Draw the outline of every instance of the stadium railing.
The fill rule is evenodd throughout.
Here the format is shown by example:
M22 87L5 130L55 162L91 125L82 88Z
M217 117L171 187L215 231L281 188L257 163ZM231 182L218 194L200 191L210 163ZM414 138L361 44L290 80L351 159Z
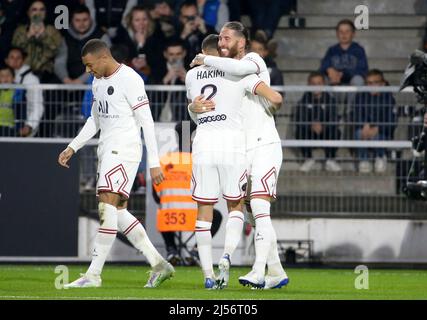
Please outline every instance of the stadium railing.
M354 216L370 216L393 217L416 216L424 211L422 206L405 201L401 191L412 161L412 155L410 138L421 131L422 125L421 105L418 105L414 92L399 92L399 88L394 86L374 87L327 86L323 87L307 86L273 87L284 94L284 105L275 116L276 123L282 142L284 158L277 191L278 200L273 207L276 215L287 216L320 216L337 215L341 217ZM29 87L18 85L7 85L1 84L0 90L22 90L21 99L27 90L41 90L43 94L44 115L32 138L0 137L0 142L10 140L31 142L68 141L78 133L91 109L90 85L41 85ZM150 100L150 105L155 121L170 122L188 120L185 86L146 85L146 90ZM371 124L394 126L392 139L379 141L355 140L355 130L362 125L364 121L356 121L354 104L357 94L365 94L357 98L361 105L365 105L370 101L369 94L378 92L387 95L372 110L372 116L380 118L381 122ZM323 112L337 111L334 119L318 119L323 128L334 126L340 131L340 137L331 136L326 139L297 139L297 126L310 128L312 119L308 117L308 110L313 110L316 103L309 98L301 103L302 96L308 92L323 92L333 98L318 104ZM387 156L387 167L384 172L359 173L360 158L358 152L361 148L384 149ZM82 186L91 187L95 176L95 154L93 146L97 143L93 141L80 157ZM341 168L340 172L325 171L325 148L337 148L335 160ZM317 160L309 172L301 172L301 164L307 159L301 151L302 147L313 147L313 158ZM25 114L24 107L32 102L24 99L13 104L17 114ZM372 151L367 158L374 168L375 157ZM415 167L421 167L421 158L415 161ZM384 114L391 108L393 118ZM16 123L21 123L26 119L18 118ZM301 115L301 108L307 108Z

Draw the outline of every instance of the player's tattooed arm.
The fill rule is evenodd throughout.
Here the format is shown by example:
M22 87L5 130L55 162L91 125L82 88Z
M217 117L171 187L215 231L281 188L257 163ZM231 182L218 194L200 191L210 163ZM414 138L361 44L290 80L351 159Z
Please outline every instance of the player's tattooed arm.
M75 152L71 147L68 147L60 153L58 159L58 163L62 166L68 168L69 168L68 162L72 156Z
M193 112L194 113L202 113L209 112L215 110L215 102L211 100L203 99L205 95L199 95L190 103L188 107L189 111Z
M268 86L263 82L262 81L256 86L255 93L258 95L263 97L268 100L269 104L265 106L271 114L273 114L278 111L281 107L283 102L283 98L281 94Z

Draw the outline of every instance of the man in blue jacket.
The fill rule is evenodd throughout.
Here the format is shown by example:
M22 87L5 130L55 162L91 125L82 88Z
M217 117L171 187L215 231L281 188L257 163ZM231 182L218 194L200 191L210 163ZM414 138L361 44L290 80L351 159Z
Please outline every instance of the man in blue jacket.
M355 126L355 138L358 140L392 140L395 129L397 125L397 117L395 107L395 100L393 96L390 92L361 92L356 95L352 113L352 119ZM375 158L374 172L383 172L386 170L387 160L385 149L381 148L373 148L373 154ZM372 165L369 161L369 156L368 149L360 147L357 151L358 158L361 160L359 166L359 172L364 173L372 172ZM387 84L382 72L377 69L373 69L368 72L366 80L368 86L383 86Z
M364 48L357 43L353 41L355 34L355 27L352 21L347 19L344 19L339 22L336 27L336 33L339 43L329 48L322 60L320 70L328 79L329 85L364 85L364 78L367 74L368 70L368 63Z

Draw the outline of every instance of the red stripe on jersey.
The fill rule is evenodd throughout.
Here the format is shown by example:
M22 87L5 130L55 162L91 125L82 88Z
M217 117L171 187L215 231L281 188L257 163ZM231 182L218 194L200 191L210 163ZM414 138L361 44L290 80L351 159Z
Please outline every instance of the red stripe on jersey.
M113 76L119 71L123 64L120 64L117 68L110 76L106 77L103 78L108 79L109 79Z
M147 100L143 102L136 105L131 108L134 110L135 110L145 105L148 105L149 103L149 101Z
M252 91L252 94L256 95L256 90L258 86L263 82L261 80L257 82Z

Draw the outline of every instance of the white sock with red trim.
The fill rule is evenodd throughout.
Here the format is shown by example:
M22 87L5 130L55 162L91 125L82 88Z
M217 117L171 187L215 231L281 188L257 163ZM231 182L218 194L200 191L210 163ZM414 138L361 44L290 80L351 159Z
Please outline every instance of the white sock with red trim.
M212 241L211 228L212 222L197 220L196 223L195 234L196 240L199 256L201 266L205 278L209 278L214 279L213 267L212 258Z
M119 231L123 233L136 249L143 253L152 267L164 262L164 259L156 249L153 245L148 236L144 228L140 222L126 209L119 209L118 212L118 227Z
M243 231L244 219L244 214L240 211L231 211L228 216L228 219L226 224L225 239L224 249L223 256L227 254L231 257L237 247L242 236Z
M268 255L270 251L272 240L272 234L274 231L271 220L270 215L270 202L259 198L251 199L250 203L252 211L255 221L255 247L256 257L253 269L257 274L259 278L264 278L265 274L265 269L267 261Z
M100 202L98 206L100 221L100 226L96 235L92 258L92 261L87 271L87 273L98 276L101 275L104 264L109 252L116 237L117 231L117 208L109 204L104 203Z

